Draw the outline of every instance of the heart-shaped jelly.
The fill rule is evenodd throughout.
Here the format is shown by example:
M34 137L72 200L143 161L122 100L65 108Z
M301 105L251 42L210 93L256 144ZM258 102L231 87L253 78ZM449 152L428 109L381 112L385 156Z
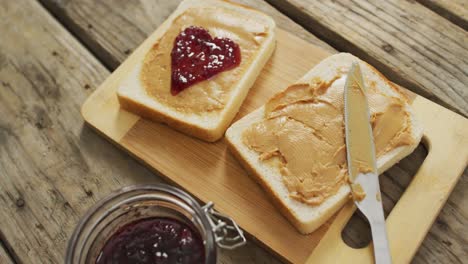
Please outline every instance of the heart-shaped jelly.
M233 68L239 65L241 61L241 55L239 45L229 38L212 38L209 32L205 29L200 27L190 26L181 31L175 40L171 54L171 94L176 95L183 90L194 84L207 79L219 73Z

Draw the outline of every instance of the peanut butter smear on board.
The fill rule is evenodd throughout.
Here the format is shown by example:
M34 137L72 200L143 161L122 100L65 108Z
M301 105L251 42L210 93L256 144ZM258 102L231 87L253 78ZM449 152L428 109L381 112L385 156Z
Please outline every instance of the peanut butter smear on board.
M232 90L251 63L268 34L268 27L259 23L253 18L225 8L213 7L209 8L192 8L188 9L176 18L166 33L153 46L145 56L140 75L141 82L149 96L155 98L158 102L182 112L196 113L204 113L222 110L231 95ZM242 58L240 65L232 69L220 73L207 80L192 85L175 96L171 95L171 53L176 36L183 30L190 26L201 27L209 31L211 37L229 38L239 45Z
M251 149L259 153L260 160L271 166L277 166L291 197L301 202L311 205L318 205L338 191L340 187L348 181L344 125L344 98L343 94L346 75L340 74L328 82L315 78L309 83L293 84L284 91L275 95L265 106L264 120L253 124L243 131L243 142ZM379 91L374 83L369 83L367 93L377 157L381 156L399 146L412 144L410 117L405 108L406 103L403 98L389 96Z

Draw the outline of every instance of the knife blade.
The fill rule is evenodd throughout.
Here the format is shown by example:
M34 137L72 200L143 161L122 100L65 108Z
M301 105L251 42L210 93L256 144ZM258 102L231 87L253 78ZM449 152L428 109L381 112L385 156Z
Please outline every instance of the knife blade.
M345 129L348 170L353 198L355 203L358 208L365 216L370 224L373 241L375 263L384 264L391 263L391 257L388 244L383 208L380 197L381 197L375 154L375 149L366 94L366 89L360 68L358 63L353 63L346 79L344 94L345 110Z

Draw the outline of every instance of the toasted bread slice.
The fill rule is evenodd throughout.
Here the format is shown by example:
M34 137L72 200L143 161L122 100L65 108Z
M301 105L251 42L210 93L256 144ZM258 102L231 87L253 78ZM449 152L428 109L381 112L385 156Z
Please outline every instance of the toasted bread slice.
M259 153L249 148L244 142L242 136L245 129L264 119L265 105L234 123L226 132L226 138L230 148L236 157L246 169L251 176L259 182L280 210L301 233L306 234L315 230L330 218L350 198L350 189L348 184L343 184L335 194L325 199L321 204L314 206L301 202L290 197L288 190L284 183L279 169L260 160ZM399 97L407 101L405 95L374 68L350 54L342 53L330 57L320 62L296 83L309 83L315 78L320 78L326 82L332 80L339 74L345 74L354 61L358 61L361 67L364 79L368 86L371 81L381 92L394 97ZM403 158L413 152L419 143L422 136L422 128L420 123L416 120L410 105L406 102L404 108L409 112L411 127L412 144L396 147L379 157L377 161L378 171L382 173Z
M272 18L258 11L236 4L225 1L213 0L198 1L194 0L184 0L176 10L153 34L157 35L155 43L148 52L145 59L141 61L121 84L117 92L118 98L122 108L154 121L166 123L170 126L189 135L211 142L220 139L238 111L249 90L274 50L275 44L275 23ZM213 37L227 37L239 44L241 55L241 64L235 68L219 73L204 81L194 84L176 95L171 95L170 66L170 55L175 36L185 28L191 26L205 27ZM153 75L162 77L149 83L144 83L142 74L147 74L146 80ZM159 49L157 55L151 55L151 50ZM161 69L165 69L164 73L156 72Z

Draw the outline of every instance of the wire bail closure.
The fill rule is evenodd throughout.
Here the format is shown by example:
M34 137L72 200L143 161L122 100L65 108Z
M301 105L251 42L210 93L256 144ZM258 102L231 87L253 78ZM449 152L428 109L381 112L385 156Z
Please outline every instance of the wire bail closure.
M201 208L206 215L209 221L213 231L215 235L215 242L220 248L227 249L231 250L237 248L246 244L246 239L242 231L232 218L215 211L213 207L215 203L209 202Z

